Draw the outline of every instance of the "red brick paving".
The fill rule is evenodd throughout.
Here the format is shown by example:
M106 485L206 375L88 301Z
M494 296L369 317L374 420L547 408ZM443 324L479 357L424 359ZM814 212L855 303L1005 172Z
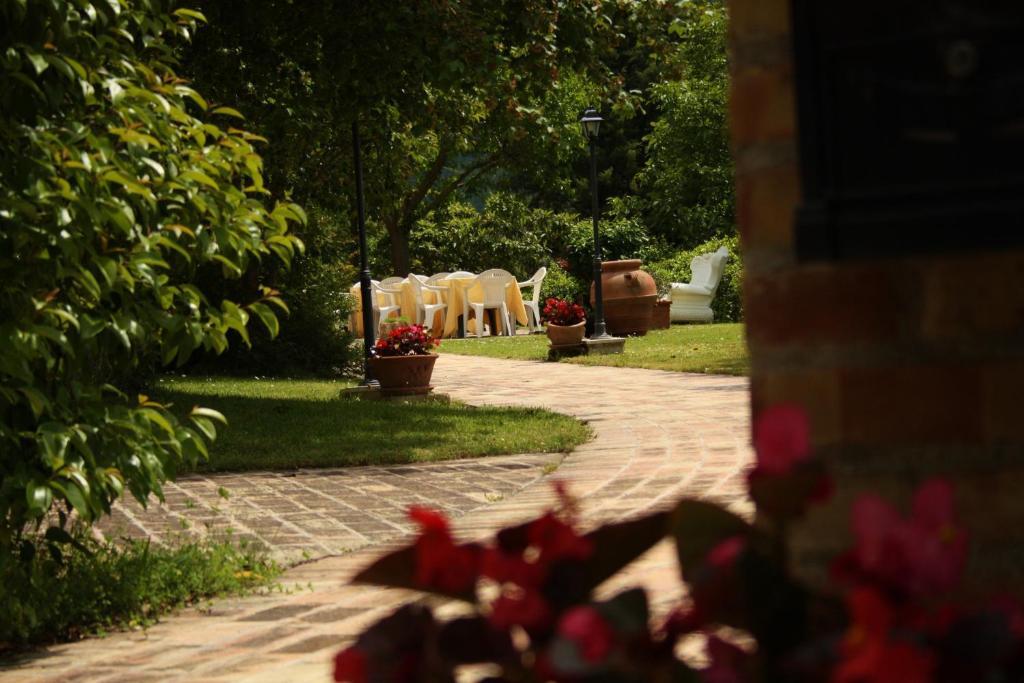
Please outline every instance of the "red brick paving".
M582 502L583 520L590 526L667 506L684 495L719 500L745 516L752 510L742 484L742 474L753 456L748 444L748 383L746 379L617 368L590 367L445 355L437 363L434 380L438 390L474 405L529 405L550 408L587 420L595 430L596 438L567 456L552 477L568 480ZM47 648L0 669L0 681L327 681L332 653L368 625L418 593L349 585L346 579L385 549L401 541L401 530L388 528L378 534L389 540L361 550L292 567L281 580L289 593L221 600L206 610L187 609L144 632L132 632ZM543 480L543 464L553 456L512 457L509 462L525 464L506 492L471 483L471 474L483 476L499 459L417 466L417 476L432 485L409 488L436 506L460 513L454 525L462 538L487 537L497 528L533 517L552 503L551 487ZM674 553L666 541L600 588L605 595L636 584L648 587L655 613L663 613L680 595ZM231 505L246 510L275 505L275 487L293 485L278 475L233 476ZM323 484L355 482L353 497L371 492L385 499L393 481L377 467L379 479L364 471L313 472L307 476L327 478ZM179 483L184 496L204 497L197 492L224 484L213 475L200 481ZM452 506L451 501L494 490L479 506ZM286 535L317 539L319 526L304 526L296 516L297 530ZM313 491L287 497L300 504L323 495ZM377 541L376 530L359 531L367 543ZM198 506L183 505L176 513L185 517ZM327 545L313 552L336 552L340 547ZM347 490L335 497L342 505L349 501ZM260 538L274 549L274 535ZM442 611L458 609L457 604L441 604ZM239 486L239 478L259 483ZM309 515L309 520L322 521L323 515Z

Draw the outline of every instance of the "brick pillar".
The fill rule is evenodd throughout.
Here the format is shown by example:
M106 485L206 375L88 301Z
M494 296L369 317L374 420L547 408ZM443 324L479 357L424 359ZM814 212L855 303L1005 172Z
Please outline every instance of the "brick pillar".
M958 508L973 534L968 584L990 590L1002 586L1024 594L1024 251L1014 250L866 261L798 263L794 251L793 212L801 197L788 0L730 0L732 74L731 127L736 170L737 216L745 263L744 292L748 342L752 359L752 411L783 401L801 404L811 417L814 445L828 460L837 480L837 495L826 508L815 512L796 532L794 559L797 570L811 580L822 581L827 560L847 545L849 503L858 491L872 489L905 506L910 491L925 477L939 474L955 482Z

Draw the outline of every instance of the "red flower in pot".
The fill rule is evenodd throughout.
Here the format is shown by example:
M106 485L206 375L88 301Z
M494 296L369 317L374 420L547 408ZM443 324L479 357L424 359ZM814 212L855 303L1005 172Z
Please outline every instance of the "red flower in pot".
M430 380L437 355L431 351L440 343L423 325L401 325L392 329L384 336L377 340L371 352L370 365L374 378L378 380L384 393L395 395L428 393L431 389Z
M581 305L558 298L548 298L543 309L543 317L547 322L547 334L552 346L560 346L577 345L581 343L585 333L585 311Z

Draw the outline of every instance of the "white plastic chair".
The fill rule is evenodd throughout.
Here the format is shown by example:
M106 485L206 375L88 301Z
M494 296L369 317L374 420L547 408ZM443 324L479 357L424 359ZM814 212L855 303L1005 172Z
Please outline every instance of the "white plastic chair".
M416 304L415 323L432 325L437 312L444 310L448 307L444 297L447 292L447 287L433 285L428 282L428 278L418 275L410 274L408 278L414 292ZM425 303L424 291L434 292L438 301L437 303Z
M458 271L447 274L445 279L467 278L474 277L476 274L466 271Z
M382 326L393 312L402 312L400 303L402 278L392 277L379 282L371 281L373 292L372 303L373 301L374 321L378 338L381 334Z
M510 320L509 310L506 301L506 289L515 282L515 278L507 271L500 269L490 269L479 274L472 282L465 285L465 295L463 299L463 320L467 322L470 306L475 312L477 328L477 336L482 338L484 324L483 317L486 310L497 310L507 335L514 335L515 331L514 320ZM483 294L481 301L470 301L470 296L478 284Z
M717 289L730 255L726 247L722 247L715 252L700 255L691 260L691 283L671 283L671 299L670 318L672 322L694 321L701 322L713 322L713 312L710 305Z
M520 289L527 287L532 287L532 297L528 300L524 298L523 302L527 312L527 326L531 332L537 332L542 330L540 310L539 303L541 291L541 285L546 275L547 271L546 267L541 266L534 274L531 278L525 281L517 283Z
M450 290L446 287L438 285L437 283L447 278L451 274L448 272L440 272L430 276L426 280L427 284L436 286L440 286L442 290L439 295L440 300L447 305L449 301L449 294Z

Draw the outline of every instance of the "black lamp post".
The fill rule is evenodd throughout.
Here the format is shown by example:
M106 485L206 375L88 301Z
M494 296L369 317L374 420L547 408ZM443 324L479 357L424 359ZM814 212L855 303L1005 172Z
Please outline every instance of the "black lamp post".
M592 197L592 211L594 238L593 269L595 302L593 302L595 319L593 332L590 339L606 339L610 338L606 331L603 311L602 274L602 260L599 233L599 213L596 148L600 125L603 120L595 109L590 108L585 111L580 121L583 134L589 143L590 153L590 182Z
M373 321L371 274L369 270L365 218L363 179L361 159L361 146L358 125L358 118L352 122L352 138L356 186L356 198L358 231L360 251L360 282L361 308L364 342L364 377L363 384L367 386L376 384L370 367L369 360L374 343L375 331Z

